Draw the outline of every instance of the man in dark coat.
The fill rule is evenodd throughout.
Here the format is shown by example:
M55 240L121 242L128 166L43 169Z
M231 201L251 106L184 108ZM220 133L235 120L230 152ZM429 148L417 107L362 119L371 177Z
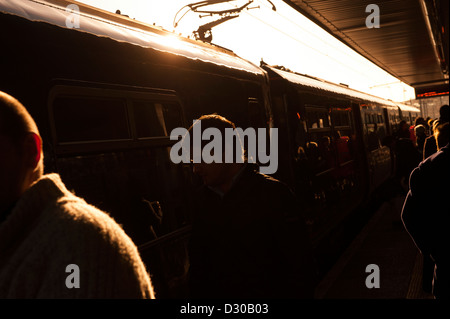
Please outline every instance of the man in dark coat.
M420 163L418 167L413 170L410 177L410 189L404 204L402 214L402 219L406 229L423 255L430 255L435 263L435 267L433 287L433 293L436 298L449 298L450 294L450 256L449 252L450 240L450 233L448 230L450 223L450 214L448 206L447 198L450 193L449 180L450 182L449 148L448 142L445 147L442 147L439 151Z
M315 270L308 234L295 197L288 187L280 181L258 172L255 165L248 163L195 163L193 167L196 174L202 178L204 184L197 197L198 201L195 211L190 248L190 279L191 297L196 298L313 298ZM226 126L234 128L234 124L219 115L200 117L202 128Z

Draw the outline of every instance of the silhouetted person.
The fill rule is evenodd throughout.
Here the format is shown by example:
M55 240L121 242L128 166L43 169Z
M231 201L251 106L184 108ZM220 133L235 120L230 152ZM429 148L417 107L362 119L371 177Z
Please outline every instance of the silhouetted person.
M439 119L434 122L432 127L433 131L433 133L426 139L424 144L423 159L425 159L436 152L437 152L437 147L436 140L434 135L434 131L437 126L444 123L449 122L450 118L450 109L449 105L442 105L440 109L440 115Z
M434 272L435 263L432 259L428 253L423 256L423 286L424 290L431 293L432 291L432 283ZM449 140L449 122L442 124L438 124L438 121L434 131L434 137L438 145L444 145L448 144ZM433 184L437 181L433 181L431 183Z
M407 124L405 121L401 121L395 144L396 160L396 175L399 180L401 185L406 185L408 177L413 169L417 166L420 161L420 154L415 146L409 136L409 129Z
M312 173L315 174L325 169L326 163L325 159L322 157L321 152L317 143L315 142L307 142L306 144L306 148L305 152L311 167L312 167Z
M433 133L425 139L425 140L423 148L423 159L427 158L436 152L437 152L437 146L435 137ZM432 127L431 131L434 132L436 127L440 125L440 120L435 120Z
M417 145L417 137L415 128L420 125L426 126L426 122L424 118L420 116L415 119L414 124L410 126L410 139L413 141L414 145Z
M189 253L190 257L190 281L191 297L196 298L313 298L315 270L306 228L294 195L286 185L268 176L259 173L255 164L234 162L232 163L193 163L194 173L201 177L204 185L199 191L193 224ZM191 128L191 132L200 122L202 131L210 127L218 128L224 137L225 128L235 128L233 123L218 115L202 116Z
M329 169L335 167L336 164L334 160L333 152L331 148L331 138L328 136L321 136L319 140L318 147L322 161L323 167L320 168L323 170Z
M447 198L450 193L449 181L450 177L449 152L448 135L445 148L440 144L446 140L437 138L439 151L420 163L418 167L413 170L410 177L410 188L402 210L402 220L407 230L424 257L424 280L431 280L430 276L427 275L429 270L430 264L435 263L434 271L433 292L436 298L443 298L448 299L450 296L450 255L448 251L450 243L450 236L448 230L450 219L447 203ZM424 282L424 289L428 290L428 284ZM448 122L447 124L447 136L448 134Z
M450 142L449 141L450 136L449 129L449 122L448 122L441 124L436 127L434 135L437 142L438 150L440 146L445 145Z
M398 130L396 133L396 138L398 139L402 138L406 138L410 139L410 134L408 125L406 121L402 120L403 121L400 121Z
M379 136L377 130L377 125L375 122L373 131L371 131L368 135L368 146L370 151L377 149L380 147L380 141Z
M0 273L0 298L149 298L154 296L150 279L135 245L114 220L104 213L69 192L65 187L58 174L43 175L43 161L42 142L37 126L23 105L11 96L0 91Z
M417 148L420 154L421 159L423 156L423 151L426 138L427 138L426 133L426 129L424 125L420 124L414 127L414 132L415 132Z

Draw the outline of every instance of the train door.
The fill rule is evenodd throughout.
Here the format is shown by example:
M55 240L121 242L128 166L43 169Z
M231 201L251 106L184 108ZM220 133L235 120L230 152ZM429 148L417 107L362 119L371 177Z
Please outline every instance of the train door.
M244 145L244 149L249 161L255 163L260 164L267 165L267 163L261 163L259 159L265 158L270 151L270 144L279 142L277 141L271 141L267 121L265 109L261 104L257 98L248 98L248 127L254 129L256 134L256 138L255 142L257 145L251 146L257 150L256 158L251 158L251 155L248 150L250 146L248 145L247 141L243 140ZM265 141L264 150L259 141ZM264 131L259 131L260 128L264 128ZM264 134L264 136L259 136L260 133ZM264 153L261 156L260 153Z
M389 135L393 135L392 127L390 121L390 116L387 108L383 108L383 112L384 122L386 129L386 133L389 137Z
M357 144L354 116L350 107L326 106L307 104L303 106L303 111L296 114L299 125L293 139L296 151L294 165L295 189L298 196L304 205L311 229L313 237L318 238L323 231L335 220L352 209L352 205L360 202L361 197L360 168L357 158Z
M392 174L392 167L391 152L390 148L382 144L387 135L385 114L381 106L364 104L360 106L361 108L361 115L363 123L363 137L367 155L369 178L369 191L371 192L383 183Z
M51 90L49 100L49 111L52 130L55 168L65 182L67 187L90 203L109 213L123 228L139 248L144 262L152 274L155 287L161 296L167 296L173 287L182 287L173 281L186 279L188 265L186 237L190 219L188 207L190 197L188 184L189 176L182 166L174 164L170 158L170 147L174 142L168 138L172 129L185 126L182 106L174 91L143 90L135 91L112 87L95 87L64 85L57 85Z

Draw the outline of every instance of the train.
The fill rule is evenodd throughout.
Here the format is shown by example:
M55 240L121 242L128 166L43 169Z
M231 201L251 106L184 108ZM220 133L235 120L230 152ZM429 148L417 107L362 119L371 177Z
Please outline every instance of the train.
M337 244L332 234L337 224L368 199L377 188L394 175L395 153L382 141L393 134L402 119L411 124L420 113L417 108L378 97L308 75L292 72L283 67L265 64L256 65L219 46L181 37L164 29L73 1L57 0L0 0L0 42L2 46L0 89L15 97L24 104L37 123L43 140L45 173L58 172L67 188L93 205L109 213L135 242L151 276L158 298L181 298L187 295L186 283L189 269L188 246L193 209L192 190L199 184L189 164L174 164L170 158L170 149L175 142L170 137L171 130L178 127L188 128L200 115L216 113L224 116L241 128L278 128L278 170L273 176L289 185L299 198L314 247ZM68 26L75 13L77 24Z

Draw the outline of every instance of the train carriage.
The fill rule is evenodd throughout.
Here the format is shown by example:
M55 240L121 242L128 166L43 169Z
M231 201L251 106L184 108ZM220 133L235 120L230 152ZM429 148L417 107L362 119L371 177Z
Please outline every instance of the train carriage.
M401 103L396 102L395 104L397 105L399 111L398 112L399 119L406 121L410 126L415 124L414 123L416 118L420 116L420 110L416 107Z
M168 138L173 128L190 126L193 120L204 114L217 113L230 119L240 128L275 128L279 129L278 144L278 169L274 176L290 185L298 195L316 247L326 245L328 250L334 250L340 242L329 233L356 207L364 202L372 192L391 176L393 159L391 150L383 143L384 138L392 134L400 119L407 117L412 121L418 110L309 76L297 74L264 64L257 66L218 46L182 38L165 30L79 3L79 13L65 9L76 2L60 0L38 1L0 0L0 29L9 31L0 33L2 49L0 89L12 95L24 104L35 119L44 141L45 172L58 172L69 189L109 214L119 223L138 246L143 260L151 274L158 298L184 297L189 263L187 252L191 214L191 192L196 183L189 166L174 164L170 158L170 148L176 142ZM66 24L76 15L79 25Z
M279 173L280 178L288 181L304 204L303 208L312 233L312 238L316 247L323 245L324 240L328 250L339 242L331 232L357 207L367 201L375 190L392 176L395 161L394 153L384 142L388 136L392 134L392 118L399 118L398 106L390 101L316 78L291 72L281 67L274 67L265 64L261 66L269 73L272 103L275 126L280 127L280 154L290 154L279 161L284 163Z
M9 32L1 32L0 39L2 46L0 89L18 98L27 108L36 121L44 141L45 172L57 171L69 189L101 209L106 211L119 223L138 246L144 261L149 267L159 297L180 296L188 267L186 242L189 235L190 215L189 207L193 178L189 167L174 164L169 157L172 140L168 137L175 127L189 127L200 115L214 112L225 116L241 127L265 127L269 118L267 80L263 70L222 48L181 38L169 32L120 16L77 3L80 9L79 28L68 28L65 21L74 13L65 8L74 2L66 1L1 1L0 6L0 28Z

